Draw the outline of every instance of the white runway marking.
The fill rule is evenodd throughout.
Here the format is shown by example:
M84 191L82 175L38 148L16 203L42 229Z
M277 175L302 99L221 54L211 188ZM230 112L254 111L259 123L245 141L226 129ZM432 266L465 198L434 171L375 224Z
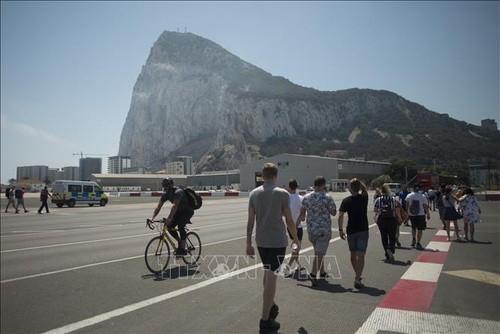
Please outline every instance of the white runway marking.
M260 263L244 268L219 276L207 280L190 286L146 300L133 304L108 312L71 324L52 330L45 332L45 334L54 334L67 333L99 323L134 311L181 295L213 284L218 282L258 268L263 265ZM330 243L341 240L339 236L330 240ZM302 252L307 252L313 250L312 246L302 250ZM377 225L375 224L371 224L369 228ZM291 254L288 254L285 259L289 258Z
M490 333L495 334L500 332L500 323L496 321L468 318L461 316L454 316L412 311L400 310L377 307L356 334L374 334L382 332L395 333Z

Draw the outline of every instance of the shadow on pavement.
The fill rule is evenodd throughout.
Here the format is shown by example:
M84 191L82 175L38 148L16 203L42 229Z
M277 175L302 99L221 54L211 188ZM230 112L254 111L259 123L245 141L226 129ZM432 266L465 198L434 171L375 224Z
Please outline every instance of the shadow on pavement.
M411 260L403 261L399 260L395 260L391 261L387 259L382 260L382 261L388 264L400 266L408 266L412 264Z
M378 296L385 295L386 293L386 291L373 287L365 286L365 287L359 290L355 290L352 288L347 289L346 291L359 294L365 294L376 297Z
M141 278L146 279L153 279L156 281L162 281L168 279L176 279L182 277L188 277L193 275L199 272L197 266L189 266L186 265L182 266L172 267L160 274L150 274L141 276Z
M475 244L483 244L492 245L493 243L494 242L488 241L481 241L473 240L469 240L468 243Z

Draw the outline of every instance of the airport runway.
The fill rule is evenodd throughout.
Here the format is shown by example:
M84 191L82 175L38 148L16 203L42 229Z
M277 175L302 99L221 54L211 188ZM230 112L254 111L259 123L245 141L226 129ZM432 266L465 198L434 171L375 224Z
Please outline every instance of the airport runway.
M51 214L37 215L38 203L36 198L26 199L30 213L4 214L5 200L1 201L1 333L14 333L257 333L262 300L262 271L257 260L249 260L245 255L246 213L248 198L207 198L202 208L196 212L191 228L200 234L203 244L203 259L199 267L187 267L177 260L161 278L150 274L144 264L143 255L147 241L156 234L145 227L145 218L151 215L158 198L111 198L109 206L101 207L50 208ZM483 222L477 226L476 238L480 243L443 242L437 212L433 212L422 243L429 251L418 251L409 247L411 241L410 228L402 228L402 248L397 250L395 264L385 263L378 229L371 223L369 244L363 278L367 287L362 292L353 288L353 276L346 242L338 239L336 216L334 222L335 231L327 255L327 269L333 275L314 289L305 277L279 278L276 302L280 305L280 333L427 333L431 332L500 333L500 249L499 202L482 202ZM302 264L310 269L309 258L312 252L309 242L304 241ZM334 197L338 207L347 193L335 193Z

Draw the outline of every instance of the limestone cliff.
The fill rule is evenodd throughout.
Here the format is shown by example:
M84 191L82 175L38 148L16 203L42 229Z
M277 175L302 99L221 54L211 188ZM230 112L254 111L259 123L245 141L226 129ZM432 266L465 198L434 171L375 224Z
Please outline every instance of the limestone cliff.
M348 156L362 156L375 159L387 159L408 154L408 147L416 147L424 143L431 148L433 141L442 141L443 124L451 124L462 131L467 126L444 115L432 112L391 92L354 89L332 92L324 92L299 86L281 77L276 77L237 57L213 42L190 33L164 32L155 43L134 87L130 108L120 138L119 154L131 156L134 166L148 166L155 170L164 168L164 163L178 155L191 155L198 164L198 171L226 169L276 153L322 154L335 150L344 150ZM498 139L498 132L482 133L479 127L469 126L475 135L467 135L478 141L489 143ZM422 156L438 154L432 150ZM283 152L273 152L279 148Z

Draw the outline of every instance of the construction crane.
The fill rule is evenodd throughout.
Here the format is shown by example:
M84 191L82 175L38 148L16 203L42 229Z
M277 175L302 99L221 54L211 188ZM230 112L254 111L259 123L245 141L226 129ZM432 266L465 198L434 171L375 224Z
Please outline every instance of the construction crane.
M110 156L107 154L99 154L85 153L85 154L81 151L80 153L73 153L73 155L80 155L80 156L82 160L84 155L87 156Z

